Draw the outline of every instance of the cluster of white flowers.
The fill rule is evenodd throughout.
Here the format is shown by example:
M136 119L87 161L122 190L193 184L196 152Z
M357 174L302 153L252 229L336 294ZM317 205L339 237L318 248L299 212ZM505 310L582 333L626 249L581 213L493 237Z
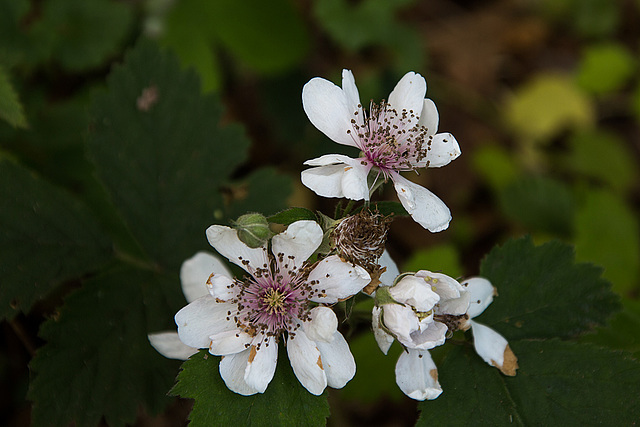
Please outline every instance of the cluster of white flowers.
M306 220L293 222L282 233L272 235L266 220L257 213L236 222L235 228L212 224L206 232L209 243L222 256L247 272L243 278L234 277L217 255L201 252L184 262L180 274L184 295L189 303L174 316L178 331L149 334L150 343L161 353L169 358L186 359L202 348L222 358L219 364L220 375L229 389L243 395L263 393L274 376L279 344L283 344L296 377L309 392L319 395L328 387L341 388L355 376L356 365L346 340L338 330L338 320L332 306L363 291L375 297L372 319L373 334L385 355L395 340L405 349L396 363L396 382L405 395L417 400L434 399L442 392L434 363L428 350L443 344L454 331L472 329L476 351L488 364L498 367L505 375L515 375L517 361L504 338L493 330L472 320L491 303L496 289L484 278L473 278L461 283L443 274L422 270L415 273L400 273L384 248L389 220L378 215L365 213L334 221L333 225ZM386 100L371 106L368 112L362 107L352 72L343 70L341 88L324 79L314 78L305 85L302 96L304 109L313 124L335 142L356 147L362 151L357 159L341 155L327 155L306 162L311 168L302 172L301 181L320 196L365 200L365 208L375 188L391 179L403 206L416 222L433 232L446 229L451 219L450 211L442 201L428 190L404 178L400 173L424 168L444 166L460 155L458 143L450 133L437 133L438 113L433 101L425 98L426 82L420 74L406 73ZM261 233L256 233L250 224L255 220Z

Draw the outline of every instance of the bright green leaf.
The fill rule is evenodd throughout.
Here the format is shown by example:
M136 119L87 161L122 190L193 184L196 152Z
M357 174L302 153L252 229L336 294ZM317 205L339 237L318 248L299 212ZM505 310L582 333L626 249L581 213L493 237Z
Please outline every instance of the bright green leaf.
M568 166L574 171L608 184L614 189L621 192L629 189L636 182L637 174L637 167L632 154L624 141L615 134L603 131L595 131L573 135L569 140L571 151L567 159Z
M35 25L34 31L38 39L47 40L52 46L52 57L68 70L77 71L99 66L111 55L117 53L119 47L129 32L133 17L132 8L124 3L105 0L52 0L44 3L41 18Z
M10 83L8 74L3 67L0 66L0 118L6 121L14 127L27 127L27 123L22 104L20 102L17 94Z
M198 79L194 73L181 71L176 58L161 52L150 43L143 43L127 55L123 66L114 69L108 80L108 91L95 99L92 109L93 124L89 142L89 149L99 176L106 186L116 206L134 236L155 263L175 269L205 243L204 231L213 221L213 212L224 208L220 189L236 166L244 160L249 142L237 126L219 127L222 108L217 98L211 96L201 97Z
M162 410L167 402L166 391L171 387L172 373L177 368L176 362L163 358L148 343L144 301L139 286L156 286L157 279L153 274L129 269L123 269L100 276L84 284L82 288L67 298L59 316L46 322L39 333L48 343L39 350L31 365L33 376L28 397L34 402L32 416L33 425L67 425L73 420L79 426L96 426L104 416L108 425L115 426L131 425L135 420L141 404L154 413Z
M576 77L578 85L592 93L599 94L609 93L619 90L634 74L636 66L636 60L628 50L622 45L613 43L608 43L590 46L584 51L582 60L579 66Z
M463 275L463 269L461 265L458 253L455 247L451 244L438 244L425 249L418 250L413 254L405 264L402 271L411 271L416 272L420 270L428 270L441 272L455 278Z
M575 208L572 191L562 182L546 177L523 177L506 186L499 194L500 205L503 212L509 219L523 226L530 231L542 231L561 236L568 236L571 232Z
M592 262L604 266L604 277L612 282L615 290L622 293L630 291L638 286L640 274L640 227L637 216L621 199L612 194L602 191L594 191L587 194L585 203L578 211L576 217L576 233L575 242L577 260Z
M640 364L626 353L616 352L587 345L556 340L542 341L510 341L520 366L515 377L507 377L481 360L470 347L458 346L450 351L444 361L439 367L439 379L444 392L437 400L420 403L421 415L417 426L427 426L440 424L455 425L632 425L640 418L640 408L637 397L638 384L640 380Z
M566 76L550 74L540 74L517 90L515 94L507 101L505 108L505 118L508 124L516 134L523 138L538 141L546 141L561 131L567 128L582 128L591 126L594 120L594 107L592 101L576 87L573 81Z
M536 247L530 237L507 241L503 246L494 248L481 264L480 275L490 280L498 294L489 308L479 317L479 321L495 328L509 339L572 337L591 330L596 326L604 324L613 312L619 309L618 297L611 292L609 283L600 277L601 269L589 264L575 263L572 247L557 241L552 241Z
M329 408L326 395L314 396L303 387L293 373L283 345L281 343L275 376L264 393L250 396L243 396L230 391L223 382L218 371L219 357L210 355L206 350L202 350L183 364L175 386L171 391L172 394L195 400L193 409L190 415L191 427L218 425L282 426L287 425L324 426L329 415Z
M36 177L24 168L4 158L0 163L0 274L2 278L0 289L0 318L14 316L18 311L27 312L34 303L47 295L60 283L94 271L111 257L111 244L87 209L67 193Z

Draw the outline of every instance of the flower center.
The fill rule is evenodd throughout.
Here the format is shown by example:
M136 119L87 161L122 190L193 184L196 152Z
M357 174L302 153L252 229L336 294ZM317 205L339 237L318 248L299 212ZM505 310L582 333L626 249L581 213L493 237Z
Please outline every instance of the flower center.
M286 310L285 304L286 296L279 289L269 288L264 294L262 298L265 307L267 311L270 315L279 314L283 314Z
M364 116L362 121L351 120L353 131L347 130L363 153L366 159L380 170L385 177L389 176L392 171L410 171L429 164L424 162L430 147L431 138L426 127L418 124L419 117L414 114L413 110L403 110L399 112L390 106L385 100L379 104L371 103L368 116ZM358 105L360 111L362 106Z

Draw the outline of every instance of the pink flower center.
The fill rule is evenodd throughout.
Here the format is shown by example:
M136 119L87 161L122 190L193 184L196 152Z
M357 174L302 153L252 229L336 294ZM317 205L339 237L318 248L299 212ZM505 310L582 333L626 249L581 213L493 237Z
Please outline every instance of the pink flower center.
M279 338L284 332L293 333L301 326L301 322L309 319L309 298L314 292L310 285L306 280L304 270L286 270L281 274L280 262L273 260L271 267L254 269L251 273L253 277L247 277L242 281L236 281L236 285L240 287L239 293L231 302L237 305L237 312L232 316L238 328L254 336L260 333L264 335Z
M368 162L379 169L386 179L394 171L409 171L421 167L428 166L428 161L424 162L430 148L432 136L428 136L428 129L424 126L418 124L419 117L414 114L413 110L402 110L400 113L383 100L379 105L372 102L369 111L369 115L364 114L363 121L351 120L353 131L347 131L364 154L363 160ZM362 106L358 104L358 109L355 113L356 117L362 110Z

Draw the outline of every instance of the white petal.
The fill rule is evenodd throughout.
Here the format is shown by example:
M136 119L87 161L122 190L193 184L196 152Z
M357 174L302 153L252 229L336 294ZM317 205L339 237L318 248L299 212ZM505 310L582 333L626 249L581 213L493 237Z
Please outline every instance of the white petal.
M387 286L391 286L396 278L400 273L396 263L393 260L386 249L385 249L382 255L378 261L378 264L382 267L386 267L385 272L380 276L381 285Z
M211 354L221 356L238 353L246 350L253 339L250 335L243 331L236 329L216 333L209 337L211 341L209 347L209 351Z
M354 377L356 370L356 366L354 358L349 348L348 344L340 332L336 331L331 342L316 341L316 345L320 353L327 380L327 385L333 388L342 388Z
M263 340L258 350L255 345L251 347L247 365L244 375L245 382L251 387L257 390L258 392L263 393L273 378L276 369L278 352L278 346L273 336Z
M360 111L362 108L357 106L361 103L360 102L359 93L357 88L353 74L350 70L344 69L342 72L342 89L345 95L348 102L349 110L352 113L356 111ZM359 113L358 117L362 118L362 113Z
M389 334L382 329L380 325L380 317L382 313L382 308L378 307L374 307L372 313L372 325L374 336L378 345L382 352L386 355L394 340L394 337Z
M340 164L348 164L353 159L345 155L335 154L328 154L317 158L308 160L304 162L304 165L311 166L322 166Z
M239 239L237 235L237 231L229 227L217 225L212 225L206 231L207 238L210 244L222 255L232 262L246 270L247 272L251 273L252 269L263 268L268 264L268 259L265 247L255 248L250 248ZM249 261L249 268L242 261Z
M516 374L517 364L517 359L509 347L506 339L497 332L489 327L478 323L474 321L470 321L472 331L474 338L474 346L476 351L482 358L486 362L490 365L498 368L506 375L512 376Z
M423 328L422 330L416 330L410 334L411 341L406 341L400 337L398 337L398 341L406 347L423 350L428 350L440 345L444 344L448 330L447 326L439 322L430 322L427 328Z
M474 277L465 280L461 285L466 288L469 295L470 300L468 314L471 319L481 314L492 302L495 293L495 289L487 279L480 277Z
M338 255L332 255L320 261L310 273L308 278L309 282L316 282L313 286L317 293L309 299L315 302L327 303L331 304L347 298L361 291L370 281L370 276L368 272L361 267L341 260Z
M414 276L423 278L440 297L436 310L440 314L461 315L467 313L469 305L469 296L464 287L456 280L442 273L431 272L426 270L420 270Z
M370 197L367 179L371 166L367 163L363 164L359 159L352 159L344 169L344 175L342 179L342 190L344 197L353 200L369 200Z
M426 312L432 310L436 304L440 299L439 295L430 288L432 287L426 283L422 278L411 275L403 277L395 286L393 286L388 290L395 301L410 305L420 312Z
M436 196L424 187L413 183L398 174L394 174L392 177L394 185L401 203L414 220L422 226L432 232L437 232L445 230L448 226L451 219L451 215L447 206Z
M227 301L235 297L238 293L240 289L234 282L234 280L227 276L222 274L212 274L207 281L207 287L211 296L218 301Z
M331 343L337 330L338 322L336 315L330 308L323 306L314 307L310 312L310 321L303 322L304 331L310 340L318 342L322 341Z
M302 385L311 393L315 395L321 395L327 385L327 380L320 353L314 342L308 339L303 330L298 329L293 337L290 337L287 343L287 352L291 365L296 376Z
M173 359L184 360L188 359L192 355L196 353L198 349L186 345L180 341L177 332L160 332L158 333L154 333L148 334L149 341L156 351L165 357Z
M443 392L438 380L437 368L428 351L410 350L401 354L398 360L395 368L396 378L396 382L400 389L408 396L413 399L421 401L435 399Z
M352 111L352 102L351 98L352 94L347 95L343 90L331 82L321 78L317 77L312 79L303 87L302 96L303 108L313 125L331 139L338 143L355 147L356 145L353 138L346 132L349 130L353 132L351 120L354 116L355 111Z
M426 157L420 162L415 165L418 167L428 167L432 168L445 166L457 158L461 155L461 150L457 141L453 135L449 133L440 133L435 135L426 143L427 153Z
M312 255L322 242L323 236L323 231L319 224L314 221L306 220L301 221L297 221L289 225L287 229L272 238L272 251L277 260L280 253L285 257L281 266L288 265L287 270L292 270L297 269Z
M258 390L248 385L244 378L250 352L250 348L242 352L223 357L219 364L219 372L227 387L234 392L246 396L255 394L259 392Z
M328 197L343 198L344 196L342 185L342 181L347 165L342 164L340 165L330 165L318 167L315 167L302 171L301 176L301 183L313 191L318 195L324 197Z
M423 106L422 111L420 115L419 125L427 128L427 136L435 135L437 133L439 118L439 114L437 108L435 104L431 99L425 98L423 102Z
M181 341L188 346L196 348L208 348L210 343L210 336L225 331L235 329L235 323L226 320L228 310L235 308L235 305L223 303L217 303L209 294L192 302L176 313L175 318L175 322L178 327L178 333Z
M416 116L420 116L423 106L426 93L426 81L421 75L413 72L409 72L402 77L389 96L388 103L400 113L404 110L408 112L412 111Z
M391 303L393 304L384 304L382 317L384 326L403 344L408 343L411 345L411 333L419 329L419 322L417 317L411 307Z
M232 276L229 271L219 258L207 252L198 252L192 257L183 262L180 272L180 278L183 292L188 303L208 294L206 283L211 273L216 273L223 274L227 276Z

